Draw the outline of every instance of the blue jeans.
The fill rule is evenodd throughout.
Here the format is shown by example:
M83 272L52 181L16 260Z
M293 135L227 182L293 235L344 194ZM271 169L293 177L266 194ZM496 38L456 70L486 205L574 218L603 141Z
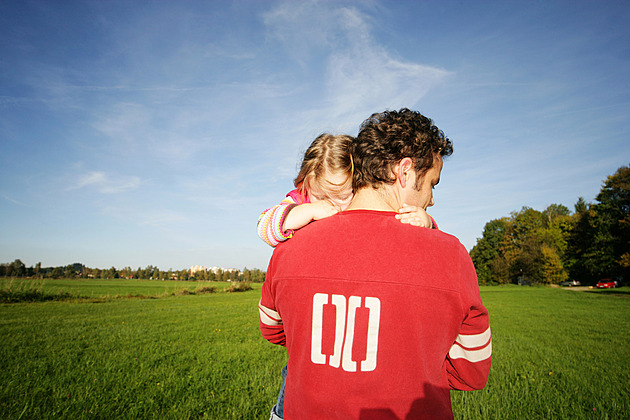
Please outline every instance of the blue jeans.
M272 419L274 413L278 419L284 417L283 413L284 405L284 396L285 386L287 374L287 365L282 370L282 380L283 378L282 384L276 405L272 408Z

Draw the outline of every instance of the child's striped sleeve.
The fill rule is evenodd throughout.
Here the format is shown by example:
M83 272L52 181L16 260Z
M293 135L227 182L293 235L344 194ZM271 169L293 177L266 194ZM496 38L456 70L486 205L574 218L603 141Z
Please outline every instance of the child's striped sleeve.
M281 242L285 241L293 236L294 230L284 230L283 228L284 220L291 209L297 205L291 197L287 197L280 203L262 212L258 219L257 232L260 238L264 240L268 244L273 247L277 246Z

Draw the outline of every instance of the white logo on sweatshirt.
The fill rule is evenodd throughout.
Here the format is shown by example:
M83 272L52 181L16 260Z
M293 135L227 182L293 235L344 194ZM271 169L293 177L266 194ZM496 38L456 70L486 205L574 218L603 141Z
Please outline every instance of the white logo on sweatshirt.
M367 325L367 335L357 338L361 340L365 338L365 359L357 362L352 357L355 334L355 322L358 309L361 308L362 298L358 296L351 296L347 298L342 295L330 295L322 293L318 293L313 296L312 336L311 343L311 361L316 364L326 364L328 359L328 365L337 368L341 365L344 370L350 372L356 372L359 364L359 371L366 372L375 370L377 361L381 301L375 297L364 297L364 308L369 310ZM331 305L335 307L334 339L332 349L332 354L323 354L322 344L324 337L329 337L333 332L329 330L331 326L327 324L327 331L324 331L324 305Z

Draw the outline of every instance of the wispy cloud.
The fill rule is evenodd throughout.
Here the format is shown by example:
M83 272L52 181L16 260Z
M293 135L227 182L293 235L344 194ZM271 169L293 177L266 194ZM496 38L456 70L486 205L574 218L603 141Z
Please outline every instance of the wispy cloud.
M5 200L16 205L27 207L32 207L20 201L14 199L3 194L0 196L1 197Z
M321 69L323 93L318 99L312 100L310 108L303 110L314 120L344 129L353 128L372 113L389 108L412 107L420 101L429 90L439 85L452 73L446 70L400 59L394 56L374 39L369 17L354 7L342 7L332 3L312 1L283 3L264 15L264 21L271 37L279 41L290 55L301 65Z
M192 106L182 105L173 110L170 106L151 103L150 99L140 98L138 102L132 103L128 102L113 104L105 111L94 116L93 126L96 131L105 136L105 144L113 154L131 157L139 161L153 161L158 165L170 164L177 165L197 156L204 150L213 146L208 140L211 130L202 131L198 129L199 124L204 124L203 116Z
M94 171L81 175L75 183L68 188L68 190L73 190L85 188L94 188L101 193L106 194L115 194L129 191L137 189L141 184L141 178L133 176L129 177L107 175L105 172Z

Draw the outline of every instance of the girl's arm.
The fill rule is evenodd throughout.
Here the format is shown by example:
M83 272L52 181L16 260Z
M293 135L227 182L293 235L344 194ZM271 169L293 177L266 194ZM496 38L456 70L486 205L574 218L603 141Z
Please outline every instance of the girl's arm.
M269 245L273 247L290 238L293 234L293 230L285 230L284 226L284 222L291 209L297 206L297 203L290 197L286 197L281 203L266 210L261 213L258 219L257 230L259 237L265 241Z
M311 203L306 203L298 205L290 209L284 220L284 229L291 230L296 230L302 228L312 221L322 219L334 215L340 211L339 207L326 200L322 200Z
M274 247L292 237L294 231L303 227L314 220L319 220L337 213L341 210L330 202L325 200L309 203L298 204L290 197L288 197L279 204L271 208L266 210L259 216L257 230L259 236L270 246Z

